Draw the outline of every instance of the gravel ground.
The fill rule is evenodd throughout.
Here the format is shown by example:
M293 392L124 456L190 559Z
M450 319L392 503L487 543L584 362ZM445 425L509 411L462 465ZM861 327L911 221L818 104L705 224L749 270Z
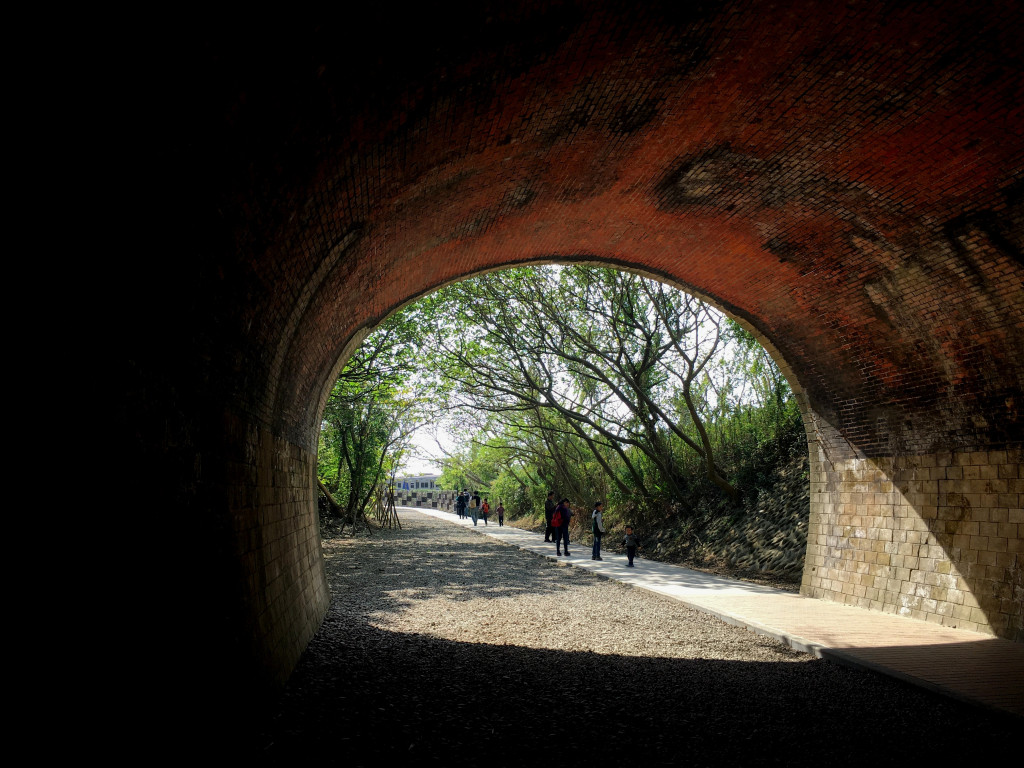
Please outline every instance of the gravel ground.
M1024 723L923 691L890 679L815 659L669 600L547 560L424 515L403 512L403 529L355 538L324 538L324 551L333 598L329 614L305 653L260 740L261 758L279 765L308 759L349 766L379 765L518 766L549 760L565 765L620 765L635 761L656 765L776 765L919 764L926 759L985 761L1017 742Z

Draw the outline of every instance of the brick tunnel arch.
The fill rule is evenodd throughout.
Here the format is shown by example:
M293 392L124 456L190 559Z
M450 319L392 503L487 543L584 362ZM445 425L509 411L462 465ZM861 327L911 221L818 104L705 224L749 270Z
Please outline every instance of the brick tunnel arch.
M412 294L400 300L384 317L440 287L486 272L529 263L588 264L637 272L702 298L749 329L776 362L790 384L800 409L810 446L810 479L813 496L802 590L804 594L961 627L1003 634L998 626L1011 627L1017 611L1008 602L985 600L986 592L1005 593L1005 585L981 579L971 566L987 555L985 550L965 554L962 531L967 497L927 489L930 479L967 479L965 490L992 486L982 482L982 465L986 475L1009 477L1016 457L1003 451L971 452L934 457L870 456L862 452L815 410L798 375L773 340L735 306L693 284L691 273L654 271L652 265L578 253L558 258L543 255L506 264L489 264L486 268L435 284L429 282L409 284ZM327 376L301 396L313 395L311 430L316 430L331 389L345 362L383 317L349 338Z
M139 220L149 251L129 267L147 290L115 297L127 384L122 423L139 476L160 477L168 514L161 535L180 568L181 633L202 636L189 676L265 692L284 682L323 616L328 602L311 490L321 398L350 347L400 304L465 275L536 260L589 260L637 269L698 291L758 332L801 388L812 445L812 516L803 592L1022 640L1022 384L1024 377L1024 150L1019 9L1009 2L978 11L957 2L844 4L737 1L628 7L602 2L519 2L389 18L385 10L355 9L347 19L177 31L165 45L149 39L134 61L149 79L139 109L146 177Z

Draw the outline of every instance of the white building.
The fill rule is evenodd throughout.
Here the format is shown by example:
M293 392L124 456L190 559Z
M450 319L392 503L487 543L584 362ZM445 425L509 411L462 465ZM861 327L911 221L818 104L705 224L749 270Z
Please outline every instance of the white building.
M440 477L440 474L428 474L422 475L400 477L395 479L394 486L396 490L408 491L421 490L437 490L441 487L437 483Z

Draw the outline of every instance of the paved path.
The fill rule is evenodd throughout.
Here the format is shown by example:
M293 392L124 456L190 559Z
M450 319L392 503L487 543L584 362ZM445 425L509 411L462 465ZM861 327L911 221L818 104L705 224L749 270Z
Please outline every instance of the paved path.
M509 526L480 523L475 530L499 541L631 585L673 598L691 607L714 615L725 621L777 639L795 649L852 666L869 669L960 699L1024 716L1024 645L979 633L948 628L918 620L810 598L764 586L732 580L673 565L637 558L635 568L626 568L626 556L603 552L603 561L590 560L590 546L576 545L570 558L557 557L551 544L543 542L542 535ZM460 521L453 513L415 507L418 511L458 525L473 527L471 520Z

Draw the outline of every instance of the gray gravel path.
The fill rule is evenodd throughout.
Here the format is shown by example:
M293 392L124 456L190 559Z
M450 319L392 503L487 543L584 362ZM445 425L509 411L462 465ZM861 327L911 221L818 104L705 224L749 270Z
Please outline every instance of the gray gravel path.
M868 761L880 766L961 757L984 760L1021 729L1020 721L940 697L890 679L816 659L671 601L501 544L473 532L421 514L403 513L403 531L380 531L370 538L324 540L324 550L333 599L327 620L307 650L260 742L261 757L280 764L308 758L348 765L527 765L547 759L563 765L619 765L635 761L657 765L844 765Z

